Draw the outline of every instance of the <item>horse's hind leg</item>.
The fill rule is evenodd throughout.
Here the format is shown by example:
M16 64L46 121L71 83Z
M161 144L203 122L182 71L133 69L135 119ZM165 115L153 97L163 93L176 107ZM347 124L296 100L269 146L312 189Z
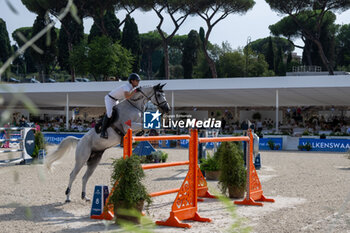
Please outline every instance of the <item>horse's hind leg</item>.
M81 198L84 200L89 201L91 200L86 197L86 185L88 180L95 170L100 161L102 157L103 151L98 151L100 152L92 152L92 153L88 161L87 162L87 169L82 179L82 193Z
M77 147L76 153L76 157L75 166L70 175L69 183L65 193L66 195L66 202L70 202L70 193L72 185L77 175L88 160L91 154L91 151L86 149L78 148Z

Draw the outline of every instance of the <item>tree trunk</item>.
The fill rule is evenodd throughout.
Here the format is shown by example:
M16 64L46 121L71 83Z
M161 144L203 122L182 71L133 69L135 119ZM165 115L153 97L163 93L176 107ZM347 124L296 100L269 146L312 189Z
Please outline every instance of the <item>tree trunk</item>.
M73 49L73 46L71 40L72 40L71 35L69 32L68 47L69 53L70 55ZM73 66L69 64L70 68L71 79L73 81L71 82L75 82L75 70Z
M318 40L314 40L314 43L317 45L319 54L321 58L322 62L327 69L329 73L329 75L334 75L333 67L332 66L327 58L324 53L323 47L320 41Z
M148 79L150 79L152 74L152 53L148 53L147 57L148 57L147 65L147 69Z
M163 39L163 43L164 57L164 63L165 75L165 79L169 79L169 57L168 44L166 40L164 41Z

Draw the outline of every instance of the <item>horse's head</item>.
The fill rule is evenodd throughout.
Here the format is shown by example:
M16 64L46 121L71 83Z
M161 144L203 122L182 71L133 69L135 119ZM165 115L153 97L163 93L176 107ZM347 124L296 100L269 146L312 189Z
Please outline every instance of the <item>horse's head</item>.
M166 99L165 92L164 94L163 87L167 84L160 85L162 84L158 84L158 85L153 86L154 95L152 95L151 100L152 103L163 113L167 113L170 111L170 107Z
M154 86L144 86L140 87L140 91L135 94L130 100L134 102L137 102L141 100L151 101L162 113L167 113L170 111L170 107L166 99L165 92L164 94L163 88L165 85L158 84ZM143 101L143 106L147 103Z

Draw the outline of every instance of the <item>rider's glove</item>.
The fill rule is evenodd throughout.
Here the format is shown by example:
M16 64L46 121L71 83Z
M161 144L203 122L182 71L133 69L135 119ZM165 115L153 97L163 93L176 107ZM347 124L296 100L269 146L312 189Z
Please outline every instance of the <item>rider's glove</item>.
M137 87L135 90L136 93L141 91L141 87Z

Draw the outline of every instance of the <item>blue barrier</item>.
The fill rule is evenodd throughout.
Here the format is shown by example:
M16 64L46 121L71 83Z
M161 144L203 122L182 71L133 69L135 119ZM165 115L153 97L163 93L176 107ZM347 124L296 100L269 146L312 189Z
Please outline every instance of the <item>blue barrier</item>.
M259 150L271 150L270 146L269 146L268 142L271 141L273 142L275 146L274 150L282 150L283 140L283 138L260 138L259 141Z
M134 154L141 156L146 155L146 156L151 154L152 152L156 151L153 147L149 142L150 141L141 141L132 152Z
M299 141L299 146L304 146L308 144L308 142L311 146L311 151L322 151L341 152L347 152L350 148L350 139L323 139L305 138L300 138Z
M73 136L79 138L81 138L85 135L82 133L55 133L43 132L44 138L47 143L54 144L60 144L63 139L69 136Z

